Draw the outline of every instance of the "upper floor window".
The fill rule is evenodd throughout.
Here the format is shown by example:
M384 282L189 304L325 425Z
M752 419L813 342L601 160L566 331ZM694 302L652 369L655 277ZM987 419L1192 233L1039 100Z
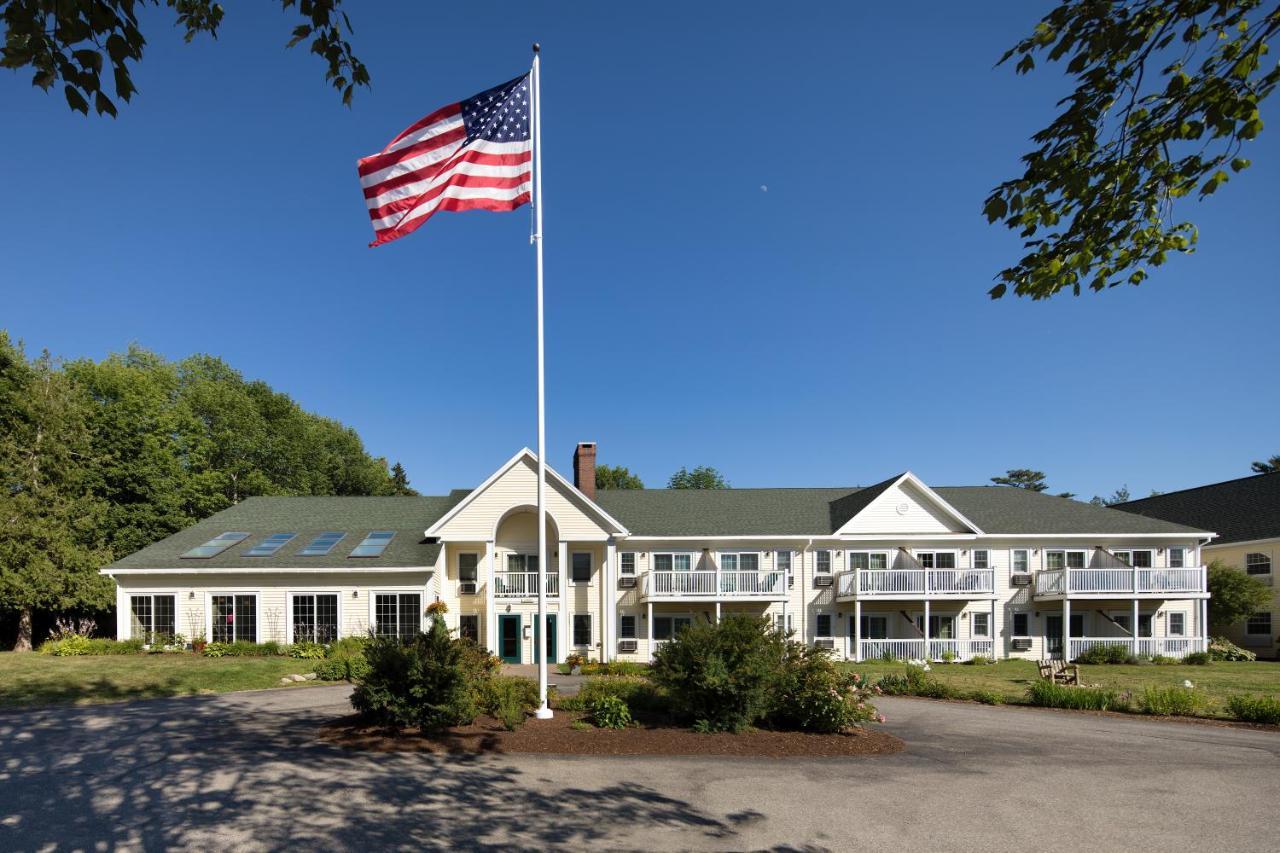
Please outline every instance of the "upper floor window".
M857 570L882 570L888 568L888 554L884 552L868 552L850 551L849 556L850 568Z
M916 557L921 566L927 569L952 569L956 568L956 554L953 552L917 552Z
M619 566L620 573L624 575L634 575L636 572L636 554L633 552L624 552L619 555L620 559Z
M722 571L758 571L760 554L751 552L741 553L721 553L720 558L720 566Z
M1168 566L1172 568L1181 568L1185 566L1185 549L1181 548L1170 548L1168 556Z
M657 553L653 555L653 571L690 571L692 567L692 558L690 554Z
M1086 552L1082 550L1045 550L1045 565L1048 570L1060 570L1065 568L1076 569L1083 569L1086 564Z
M792 550L776 551L776 566L777 570L785 572L787 578L791 577L792 571Z
M1254 575L1271 574L1271 560L1269 555L1264 553L1248 553L1245 561L1247 574Z
M832 552L829 550L817 550L815 553L815 571L818 573L830 573L832 566Z
M571 580L576 583L582 583L590 581L592 566L591 554L588 552L574 552L571 556Z
M972 552L972 567L976 569L985 569L989 568L989 552L983 548Z
M458 556L458 577L461 582L476 582L478 578L479 553L460 553Z
M1150 568L1152 565L1152 552L1149 550L1134 550L1125 549L1112 551L1115 556L1125 561L1128 565L1139 568Z
M1011 563L1012 571L1025 573L1029 571L1029 553L1028 549L1012 549L1011 554Z

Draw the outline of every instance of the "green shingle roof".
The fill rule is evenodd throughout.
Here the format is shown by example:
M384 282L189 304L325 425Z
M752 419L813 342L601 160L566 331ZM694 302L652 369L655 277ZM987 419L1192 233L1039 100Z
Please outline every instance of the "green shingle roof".
M1203 528L1189 527L1157 519L1137 517L1105 507L1019 488L1000 486L963 486L959 487L934 487L935 492L988 534L1075 534L1093 533L1122 535L1131 534L1178 534L1204 532Z
M440 546L423 542L423 531L461 500L468 492L456 491L447 496L343 497L252 497L111 564L110 569L301 567L330 568L414 567L434 565ZM249 538L208 559L183 559L180 555L226 531L250 532ZM379 558L351 558L349 554L372 530L388 530L397 532ZM268 534L294 531L299 535L270 557L248 557L243 554ZM296 556L321 531L342 531L347 534L327 555L307 557Z
M1263 474L1167 493L1116 505L1115 510L1196 526L1219 533L1211 544L1216 545L1280 537L1280 474Z

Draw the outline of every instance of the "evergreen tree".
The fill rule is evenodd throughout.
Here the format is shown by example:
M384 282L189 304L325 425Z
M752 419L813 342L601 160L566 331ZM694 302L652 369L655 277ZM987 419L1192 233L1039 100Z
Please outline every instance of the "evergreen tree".
M391 478L392 494L399 495L415 496L419 493L410 487L406 471L401 463L397 461L392 467L391 472Z
M1280 472L1280 454L1271 456L1268 460L1262 461L1254 461L1251 465L1252 471L1259 474L1274 473Z

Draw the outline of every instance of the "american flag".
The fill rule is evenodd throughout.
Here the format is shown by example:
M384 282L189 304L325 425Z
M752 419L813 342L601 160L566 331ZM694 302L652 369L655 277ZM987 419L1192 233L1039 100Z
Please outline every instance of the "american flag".
M417 229L438 211L484 210L509 211L531 201L531 140L529 75L524 75L467 99L436 110L395 137L380 153L358 160L358 172L375 234L371 247L390 242Z

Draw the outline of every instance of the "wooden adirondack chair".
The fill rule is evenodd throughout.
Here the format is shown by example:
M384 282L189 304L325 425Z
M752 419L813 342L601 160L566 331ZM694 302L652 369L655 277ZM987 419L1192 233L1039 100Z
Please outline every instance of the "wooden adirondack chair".
M1078 666L1058 659L1039 660L1038 665L1040 677L1062 685L1080 685Z

